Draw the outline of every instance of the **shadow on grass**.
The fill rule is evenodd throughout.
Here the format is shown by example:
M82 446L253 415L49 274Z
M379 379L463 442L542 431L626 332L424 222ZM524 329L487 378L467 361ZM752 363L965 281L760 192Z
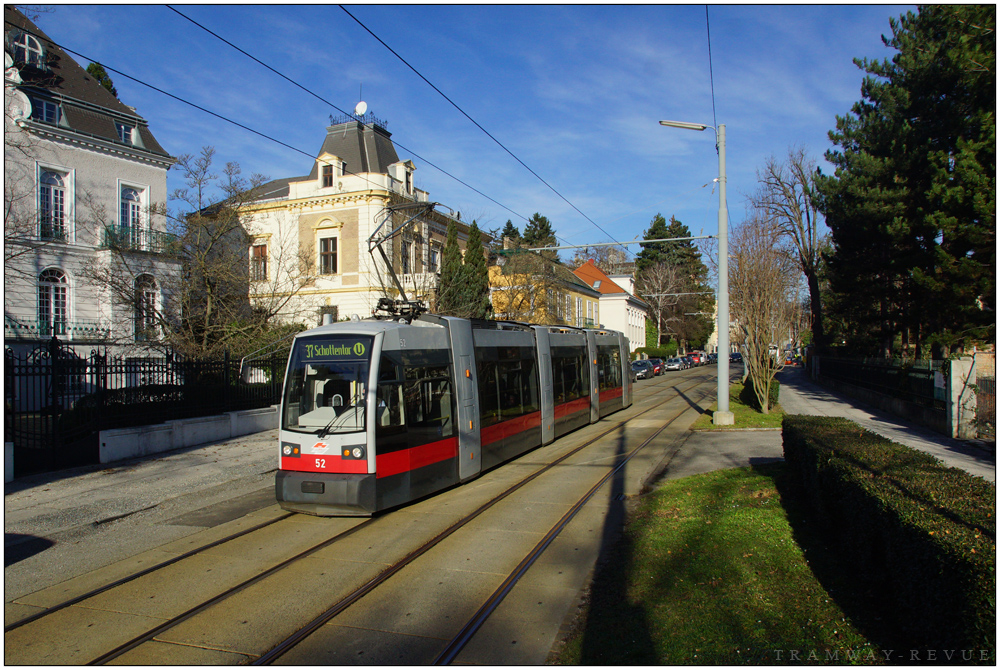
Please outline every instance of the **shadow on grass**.
M881 584L852 567L849 561L837 549L828 535L809 512L801 488L793 482L791 478L783 469L774 479L795 540L803 552L814 575L823 588L851 621L855 628L875 646L885 650L900 650L912 646L894 622L895 618L882 603L887 601L883 594Z

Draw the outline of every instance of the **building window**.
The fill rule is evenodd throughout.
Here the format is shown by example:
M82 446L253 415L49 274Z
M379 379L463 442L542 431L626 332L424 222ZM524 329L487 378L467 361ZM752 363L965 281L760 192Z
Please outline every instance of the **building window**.
M156 338L156 296L157 291L155 279L149 275L141 275L135 279L134 296L134 331L135 341L148 341Z
M576 323L577 327L583 327L583 308L582 310L583 299L578 296L576 303Z
M428 265L428 272L433 273L437 273L439 270L440 251L438 247L432 245L429 250Z
M120 123L115 122L116 127L120 141L129 145L133 144L133 127Z
M251 281L266 281L268 278L267 265L267 244L258 244L251 247L250 277Z
M14 37L13 42L13 59L15 63L20 63L33 65L41 68L43 64L43 50L39 41L35 38L27 33L21 32Z
M412 243L410 241L404 240L401 245L401 272L408 275L411 271L411 247Z
M320 275L329 275L337 273L337 237L320 238Z
M45 123L56 124L60 121L60 106L51 101L38 98L31 98L32 107L31 118Z
M52 171L46 171L41 174L39 181L39 211L40 227L39 234L41 238L67 240L66 221L66 176Z
M66 274L58 269L48 269L40 274L38 280L38 321L39 333L44 336L57 335L65 335L68 318L68 284Z
M322 165L322 187L329 187L333 186L333 165Z
M405 189L407 194L412 194L412 174L410 171L406 171L405 176Z

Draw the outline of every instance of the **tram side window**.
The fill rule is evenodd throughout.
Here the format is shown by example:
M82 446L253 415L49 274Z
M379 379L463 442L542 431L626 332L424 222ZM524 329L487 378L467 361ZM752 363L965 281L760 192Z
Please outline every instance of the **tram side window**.
M622 378L620 352L618 348L614 346L607 345L598 347L599 377L599 389L604 390L622 386Z
M579 352L575 349L559 347L553 349L553 379L555 399L555 403L559 404L579 398L587 394L588 383L587 366L584 352Z
M422 366L420 367L407 367L404 388L408 426L412 444L422 444L453 436L455 429L452 408L451 374L448 366Z
M405 432L405 417L403 396L402 367L400 363L388 357L383 355L380 362L376 404L376 435L383 435L401 432Z
M500 397L497 376L497 363L492 361L480 361L477 372L479 387L479 394L481 421L481 425L485 427L495 424L500 420Z

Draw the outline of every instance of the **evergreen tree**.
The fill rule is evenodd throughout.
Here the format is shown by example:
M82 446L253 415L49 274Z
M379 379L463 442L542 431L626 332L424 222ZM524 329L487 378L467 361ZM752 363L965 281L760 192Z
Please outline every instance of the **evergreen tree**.
M470 227L463 267L463 305L462 310L468 318L485 319L491 317L492 311L488 270L482 236L477 224L474 220Z
M86 68L87 73L94 78L96 82L100 84L117 98L117 92L109 75L101 64L92 62Z
M827 160L836 167L834 175L817 179L835 248L830 260L831 288L843 298L834 301L840 317L851 323L854 348L889 355L913 342L918 357L929 344L937 358L971 341L995 340L995 7L986 5L926 6L890 22L892 37L882 37L885 45L898 51L889 61L854 61L869 74L862 87L863 100L853 105L850 116L837 118L837 130L829 134L838 149L827 152Z
M534 248L556 246L557 243L554 231L548 219L536 212L525 226L522 238L522 243L525 247ZM541 256L550 260L558 262L558 252L551 250L539 252Z
M509 218L500 234L501 240L504 238L508 238L513 242L518 243L521 239L521 235L517 227L513 225L512 221Z
M442 254L442 260L437 305L437 313L444 315L458 315L459 306L462 298L463 272L462 258L457 235L457 226L454 220L449 220L444 248Z
M662 264L679 268L683 279L678 285L677 293L697 294L711 290L707 283L708 271L693 240L677 240L673 241L641 243L642 249L636 258L637 280L640 292L647 291L641 284L643 275ZM670 323L661 324L662 329L674 334L685 347L702 347L714 328L710 315L714 308L714 299L709 293L701 295L681 295L665 317ZM669 225L662 215L656 214L643 238L652 240L691 237L691 232L685 225L672 216Z

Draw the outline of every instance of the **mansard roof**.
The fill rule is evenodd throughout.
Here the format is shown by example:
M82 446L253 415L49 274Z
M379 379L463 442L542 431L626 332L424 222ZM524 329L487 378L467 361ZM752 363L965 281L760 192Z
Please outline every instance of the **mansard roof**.
M34 94L51 99L62 106L64 114L58 127L117 144L125 145L119 137L115 122L127 124L136 128L141 140L141 146L129 143L129 148L140 153L148 153L173 161L152 134L145 119L138 115L134 108L125 105L94 79L30 20L10 5L4 5L5 50L13 59L21 79L20 89L29 95ZM39 40L43 50L41 62L18 62L14 57L13 41L23 32Z
M391 134L383 127L382 122L368 117L343 117L336 123L327 128L327 135L317 155L328 153L338 157L347 164L348 173L373 173L388 174L388 166L400 162L391 138ZM317 167L314 162L309 178L314 179L318 178Z

